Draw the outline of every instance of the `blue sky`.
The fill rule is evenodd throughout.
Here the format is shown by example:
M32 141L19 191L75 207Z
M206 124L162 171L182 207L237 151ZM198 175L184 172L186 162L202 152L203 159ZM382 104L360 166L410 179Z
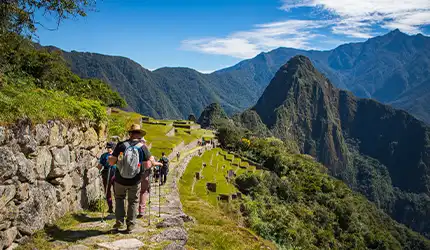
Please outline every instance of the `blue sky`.
M88 13L88 17L65 20L56 31L50 31L40 27L38 31L39 42L44 45L53 45L68 51L72 50L124 56L130 58L151 70L166 66L177 66L193 68L202 72L208 72L232 65L244 59L252 57L263 51L268 51L281 46L305 49L331 49L343 43L357 41L363 41L371 37L383 34L395 28L409 34L423 33L430 34L430 0L257 0L105 0L97 2L96 11ZM44 17L40 20L47 28L56 28L51 17Z

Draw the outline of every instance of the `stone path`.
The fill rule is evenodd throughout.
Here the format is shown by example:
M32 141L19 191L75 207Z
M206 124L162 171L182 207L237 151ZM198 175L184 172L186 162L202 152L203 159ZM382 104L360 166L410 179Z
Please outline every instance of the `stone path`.
M114 222L114 215L109 215L101 222L102 213L80 214L74 215L80 223L69 230L62 232L53 232L59 235L53 239L52 247L56 249L81 250L92 249L130 250L139 249L183 249L188 239L188 235L183 224L188 223L194 223L194 219L183 213L179 195L178 184L179 180L192 157L197 156L200 149L203 151L210 148L198 147L186 152L181 152L181 158L179 162L172 160L170 166L170 170L166 184L160 187L157 183L151 183L151 201L150 218L147 212L145 216L137 221L136 229L130 234L122 233L112 233L111 229ZM149 203L146 210L149 211ZM149 226L149 217L151 223Z

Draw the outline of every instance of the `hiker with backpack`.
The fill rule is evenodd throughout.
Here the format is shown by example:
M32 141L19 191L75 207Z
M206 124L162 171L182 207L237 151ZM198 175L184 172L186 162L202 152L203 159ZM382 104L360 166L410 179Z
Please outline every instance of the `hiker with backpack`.
M127 232L131 232L136 226L137 209L139 202L139 191L140 191L145 170L150 169L155 162L153 159L148 149L141 140L146 133L144 130L142 130L139 124L133 124L129 130L129 139L123 142L118 143L109 159L110 166L117 164L115 176L114 192L116 205L115 210L116 223L113 227L117 230L121 229L124 225L124 218L126 217ZM126 215L124 202L127 195L128 197L128 204L127 213Z
M103 181L103 185L108 205L108 213L113 213L112 197L111 193L111 189L113 185L114 180L114 176L115 166L111 166L109 163L108 159L112 154L115 147L115 144L112 142L108 142L106 146L107 152L103 153L100 158L98 166L98 168L101 172L102 179Z
M167 176L169 169L169 159L166 157L164 152L163 151L162 156L159 162L162 164L160 171L161 177L160 175L161 180L160 181L160 185L164 185L166 182Z

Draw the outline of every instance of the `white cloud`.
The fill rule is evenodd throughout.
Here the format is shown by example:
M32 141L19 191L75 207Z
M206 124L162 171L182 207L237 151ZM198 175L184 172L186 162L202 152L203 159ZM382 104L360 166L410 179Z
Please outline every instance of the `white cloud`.
M284 0L281 9L288 11L295 8L302 7L314 7L322 11L327 11L336 16L334 19L335 23L332 28L333 33L346 35L351 37L366 38L373 36L372 29L372 25L379 25L384 28L391 29L398 28L403 31L409 33L419 33L421 26L430 24L430 0L339 0Z
M300 20L287 20L287 21L268 23L255 25L254 29L247 31L241 31L233 33L223 38L208 38L182 41L182 49L199 51L205 53L227 55L239 58L249 58L254 56L263 51L281 47L290 47L306 49L314 49L310 44L310 40L318 35L312 32L313 29L325 27L330 24L330 21Z

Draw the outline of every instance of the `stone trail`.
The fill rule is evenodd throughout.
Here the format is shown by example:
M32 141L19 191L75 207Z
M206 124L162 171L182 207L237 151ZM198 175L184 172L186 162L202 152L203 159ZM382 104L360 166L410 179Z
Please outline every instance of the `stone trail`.
M82 222L72 228L73 229L66 232L62 232L60 237L55 241L53 245L57 249L77 250L96 249L126 250L149 249L183 249L188 239L188 235L184 225L186 223L193 223L194 219L184 214L180 200L178 186L179 179L184 171L189 162L193 157L198 155L198 149L208 149L199 147L187 152L182 152L180 163L172 161L168 178L166 184L159 187L158 183L151 183L151 225L148 225L148 213L142 218L137 220L137 225L134 231L130 234L121 233L113 234L111 230L114 220L114 215L107 216L104 221L101 221L101 214L97 213L87 214L83 213L79 215ZM161 216L159 218L159 203L160 205ZM158 197L161 189L161 199Z

